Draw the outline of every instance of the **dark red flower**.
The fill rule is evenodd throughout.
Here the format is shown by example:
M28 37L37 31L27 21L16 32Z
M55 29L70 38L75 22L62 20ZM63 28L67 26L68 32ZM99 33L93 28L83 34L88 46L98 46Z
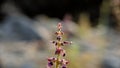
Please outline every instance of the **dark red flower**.
M62 52L62 48L56 48L55 55L58 54L60 54Z

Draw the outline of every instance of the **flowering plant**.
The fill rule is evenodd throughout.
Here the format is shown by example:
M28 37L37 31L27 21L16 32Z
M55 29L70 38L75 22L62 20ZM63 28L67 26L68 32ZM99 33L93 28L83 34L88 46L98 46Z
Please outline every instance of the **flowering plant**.
M60 59L60 56L65 57L66 56L66 52L65 51L62 47L63 46L71 44L73 42L63 41L62 40L62 35L64 35L64 32L60 29L62 29L62 27L61 23L58 23L57 27L58 31L55 32L56 36L56 40L51 42L55 45L56 48L55 53L56 57L54 57L48 58L48 61L47 68L53 68L51 67L55 66L55 68L67 68L67 66L66 66L68 63L68 61L64 59Z

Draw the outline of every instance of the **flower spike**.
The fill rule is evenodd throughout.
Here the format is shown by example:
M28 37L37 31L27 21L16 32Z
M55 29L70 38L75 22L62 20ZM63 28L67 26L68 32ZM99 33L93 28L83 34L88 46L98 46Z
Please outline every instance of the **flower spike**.
M61 68L59 67L63 68L67 68L68 61L67 61L64 59L62 59L61 61L60 56L65 57L66 55L66 51L61 47L65 45L69 45L73 42L65 41L62 40L62 35L64 35L64 32L62 32L62 24L60 23L58 23L57 28L59 30L55 32L56 38L57 39L51 42L55 45L56 49L55 52L56 58L52 57L53 58L48 58L48 63L47 68L52 68L54 64L55 66L55 68Z

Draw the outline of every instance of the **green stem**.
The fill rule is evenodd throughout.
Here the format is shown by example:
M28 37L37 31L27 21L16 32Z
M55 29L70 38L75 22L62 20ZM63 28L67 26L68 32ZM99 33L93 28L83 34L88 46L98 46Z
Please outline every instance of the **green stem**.
M59 68L59 63L60 55L58 53L57 58L56 64L55 68Z

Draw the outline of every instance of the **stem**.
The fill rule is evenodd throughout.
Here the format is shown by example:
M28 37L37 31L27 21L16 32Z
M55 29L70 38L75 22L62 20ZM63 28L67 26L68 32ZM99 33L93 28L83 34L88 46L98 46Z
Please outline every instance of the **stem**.
M54 68L59 68L59 66L60 54L57 55L56 67ZM61 46L60 42L62 41L58 40L58 44L59 42L58 46L57 44L58 48Z
M59 67L60 61L59 63L60 58L60 54L58 54L57 57L56 65L55 68L59 68ZM59 47L57 48L61 47L61 38L56 40L58 41L57 47ZM61 24L59 24L58 27L59 31L58 29L58 33L61 34ZM60 35L60 36L61 36L62 35Z
M56 66L55 68L59 68L59 63L60 55L58 53L57 57Z

